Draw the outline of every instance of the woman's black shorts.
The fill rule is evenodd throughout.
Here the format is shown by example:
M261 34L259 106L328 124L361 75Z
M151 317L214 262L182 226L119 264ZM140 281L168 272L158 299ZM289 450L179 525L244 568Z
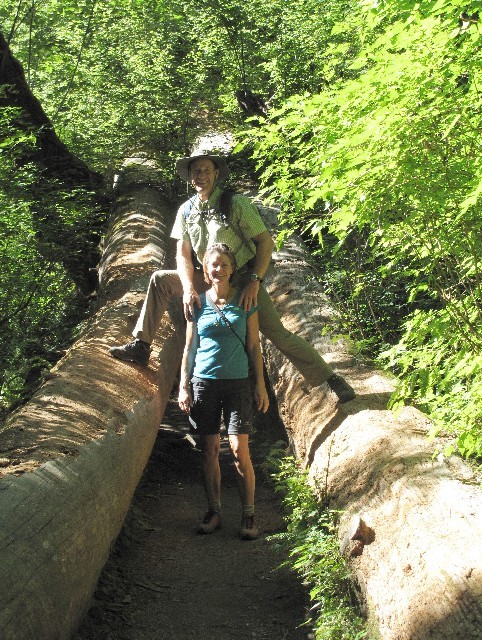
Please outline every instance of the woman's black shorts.
M190 422L199 435L213 435L220 432L222 415L227 432L233 435L251 433L253 418L253 399L249 379L203 379L194 377L191 382L193 405L190 411Z

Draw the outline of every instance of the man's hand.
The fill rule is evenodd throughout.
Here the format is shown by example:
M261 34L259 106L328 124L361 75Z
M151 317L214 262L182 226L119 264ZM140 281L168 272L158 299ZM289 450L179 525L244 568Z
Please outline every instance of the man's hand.
M251 307L257 305L257 301L260 284L259 281L249 281L245 286L242 291L238 302L239 306L243 308L246 312L250 311Z
M194 318L194 305L197 305L198 308L201 308L201 301L198 293L193 289L183 294L183 305L184 315L187 321L192 321Z

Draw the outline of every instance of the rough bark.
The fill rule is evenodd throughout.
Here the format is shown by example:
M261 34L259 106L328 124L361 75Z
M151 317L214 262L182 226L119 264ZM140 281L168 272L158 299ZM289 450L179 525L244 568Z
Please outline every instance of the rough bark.
M171 267L168 233L172 225L172 207L161 199L157 190L146 186L135 187L139 175L156 173L147 165L136 165L134 173L126 167L119 189L111 226L106 236L100 272L100 293L98 309L78 341L52 371L50 376L29 403L12 415L0 437L0 624L2 640L63 640L69 638L88 607L101 570L121 527L133 494L150 454L177 370L183 343L182 325L177 332L167 317L159 330L160 363L157 376L153 367L146 369L110 358L107 345L126 341L143 298L149 276L154 269L164 265Z
M389 640L468 640L482 637L482 569L480 540L482 536L482 493L474 481L470 467L456 456L446 459L434 458L434 445L427 437L430 425L426 417L414 408L406 408L397 415L387 409L387 401L393 389L389 380L379 372L361 366L352 360L342 342L320 336L324 325L333 326L334 315L311 274L307 251L300 242L292 241L277 257L275 274L267 285L286 327L312 341L326 360L354 386L358 398L341 406L326 384L309 390L295 369L278 351L265 341L264 350L269 375L294 452L309 469L310 478L321 494L327 492L332 507L343 511L339 533L341 548L347 557L370 621L373 636Z

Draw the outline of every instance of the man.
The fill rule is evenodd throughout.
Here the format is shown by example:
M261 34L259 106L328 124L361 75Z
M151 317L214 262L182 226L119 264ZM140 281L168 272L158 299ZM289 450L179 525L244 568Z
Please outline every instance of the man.
M259 320L260 330L297 368L310 386L319 386L326 381L342 403L355 398L355 392L342 377L336 374L307 341L285 329L268 294L262 284L271 260L274 243L256 208L249 199L240 194L235 194L231 203L232 210L228 220L220 213L219 204L222 191L217 184L229 176L229 170L224 157L207 153L196 153L189 157L179 159L176 164L176 171L182 179L190 182L196 192L195 196L179 207L171 236L177 240L176 271L159 270L152 275L142 309L133 332L134 340L126 345L109 348L113 357L147 366L152 342L171 297L182 297L185 318L191 318L195 305L201 306L199 295L209 287L204 281L202 269L198 269L197 262L201 263L207 247L216 242L226 243L232 250L236 258L237 268L234 284L242 288L239 304L248 312L252 305L259 304Z

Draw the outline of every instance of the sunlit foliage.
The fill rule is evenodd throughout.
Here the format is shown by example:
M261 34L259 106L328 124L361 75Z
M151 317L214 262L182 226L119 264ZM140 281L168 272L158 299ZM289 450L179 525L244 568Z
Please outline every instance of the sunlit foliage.
M353 16L353 24L364 25L354 46L350 25L336 25L333 34L347 33L347 41L330 47L330 68L340 68L348 50L358 53L345 61L354 78L338 77L322 93L293 96L271 115L269 124L249 132L248 141L253 147L267 192L282 201L287 233L299 227L310 237L324 267L327 290L339 301L350 330L362 350L381 357L400 377L396 402L417 401L436 421L436 430L452 431L457 447L467 455L482 455L482 379L480 353L482 329L481 212L482 173L481 168L481 40L477 5L462 15L455 1L433 2L393 2L365 3L363 15Z

